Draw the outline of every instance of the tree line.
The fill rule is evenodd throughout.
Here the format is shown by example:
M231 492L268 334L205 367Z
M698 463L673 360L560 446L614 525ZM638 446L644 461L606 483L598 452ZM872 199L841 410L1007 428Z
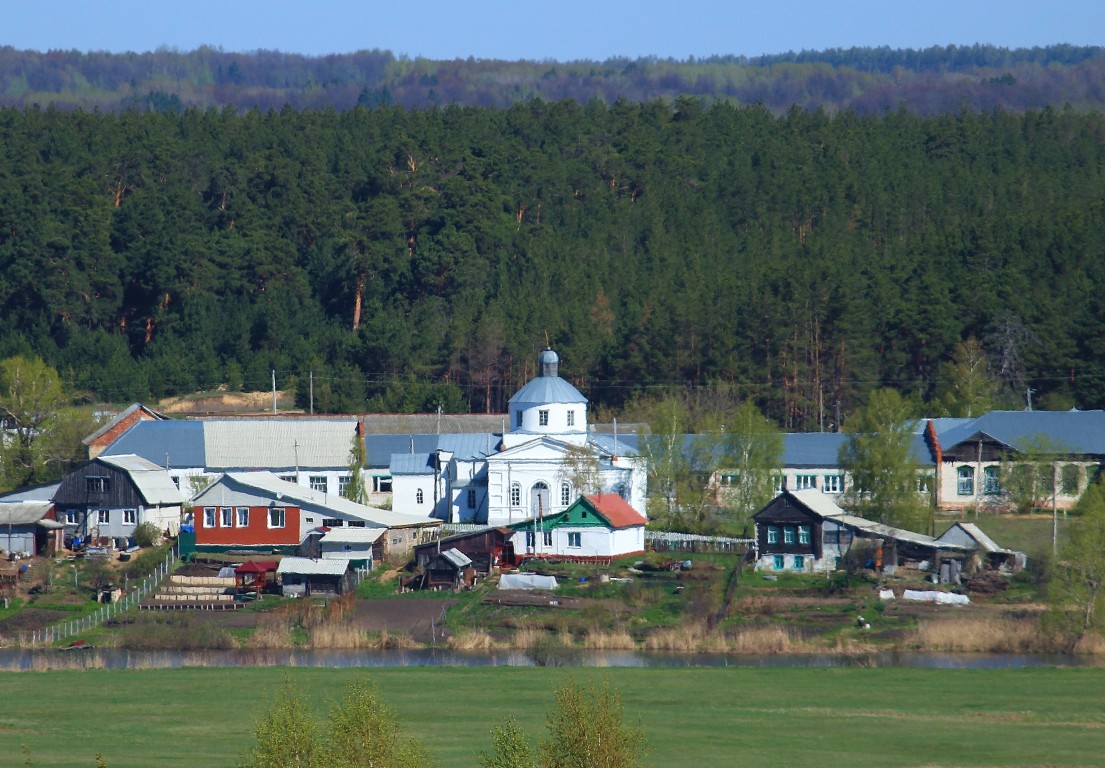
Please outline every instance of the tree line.
M565 360L561 370L607 415L643 393L724 383L786 430L835 429L872 390L889 386L924 404L936 404L957 370L983 367L995 376L1008 403L1061 408L1102 406L1105 256L1105 117L1062 110L921 116L899 111L876 117L702 105L686 98L676 103L529 102L501 110L471 108L253 112L187 110L182 115L6 109L0 117L0 357L43 357L72 390L115 403L221 387L251 390L294 389L305 406L311 381L318 411L503 411L510 395L534 373L534 357L547 338Z
M903 106L920 113L1001 108L1019 110L1065 104L1081 109L1102 109L1105 90L1105 48L1064 45L1027 49L948 45L922 49L858 48L792 52L759 57L717 56L679 60L652 57L563 62L410 59L379 50L313 57L275 51L229 52L207 46L185 52L170 49L119 54L54 50L41 53L0 46L0 105L26 107L37 104L71 108L179 112L188 107L339 109L400 105L408 108L456 105L502 108L533 99L615 102L620 97L637 103L685 96L743 104L758 103L779 115L795 104L803 108L876 114Z

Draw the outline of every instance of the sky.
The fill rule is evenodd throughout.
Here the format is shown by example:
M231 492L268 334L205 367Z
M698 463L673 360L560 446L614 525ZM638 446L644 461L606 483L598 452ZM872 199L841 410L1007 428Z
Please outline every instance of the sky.
M520 0L114 0L0 0L0 44L19 49L142 52L165 48L187 51L206 45L237 53L262 49L316 55L377 49L408 57L555 60L655 57L681 59L719 55L747 55L858 46L905 48L982 43L1014 48L1055 44L1098 45L1105 43L1105 4L1100 0L713 0L639 0L632 2L557 0L536 3Z

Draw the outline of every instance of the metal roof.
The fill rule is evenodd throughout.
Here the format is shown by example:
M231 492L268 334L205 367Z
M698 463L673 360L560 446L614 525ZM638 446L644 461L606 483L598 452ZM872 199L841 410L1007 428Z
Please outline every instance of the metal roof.
M973 551L975 547L970 547L943 542L927 535L890 526L853 515L847 514L831 518L837 522L848 527L876 537L888 538L909 543L938 549L959 551L966 552Z
M100 456L96 460L115 467L128 475L140 494L147 504L156 505L178 505L184 502L183 496L164 468L140 456L129 454L125 455Z
M636 435L631 442L620 434L616 440L613 434L589 434L588 442L601 452L612 456L634 456L638 455Z
M26 525L38 523L52 506L51 502L34 501L36 502L18 502L0 503L0 525Z
M283 557L277 568L277 574L316 575L340 576L344 574L349 568L349 561L344 559L317 559L297 557Z
M201 468L206 466L204 443L204 423L200 422L167 420L163 421L139 421L104 450L101 456L135 454L161 466L176 469Z
M958 527L960 529L977 542L980 548L985 552L991 553L1014 554L1013 550L1001 547L995 542L976 525L972 523L959 522L954 524L944 531L938 539L943 541L945 536Z
M392 475L424 475L433 473L433 466L432 453L422 453L404 454L400 453L391 456L389 470Z
M1061 454L1071 453L1093 455L1105 455L1105 411L1100 410L1072 411L993 411L949 429L938 436L944 451L980 435L987 435L1016 451L1031 446L1032 450Z
M365 466L378 468L389 467L393 456L401 454L430 454L439 449L451 451L455 459L463 461L479 460L496 451L501 441L500 433L479 433L420 434L406 435L367 435L365 439Z
M156 419L163 420L167 417L141 404L136 402L104 423L102 426L82 440L82 444L89 445L113 427L133 413L140 410L144 411Z
M258 468L279 469L298 467L303 468L344 468L350 465L352 444L357 428L357 421L353 419L277 419L243 419L207 420L202 422L206 467L217 470Z
M472 565L472 560L462 552L455 548L451 548L440 553L443 557L459 568L464 568Z
M362 528L342 527L331 529L320 538L321 542L334 543L366 544L375 542L386 532L386 528Z
M815 488L783 492L798 500L809 509L820 516L836 518L848 514L836 502L833 497Z
M0 503L23 502L32 502L51 501L60 485L60 481L19 489L0 495Z
M530 381L514 394L509 400L509 404L522 403L532 404L555 403L586 403L587 399L571 384L558 376L540 376Z
M847 443L848 435L844 433L826 432L817 432L813 433L787 433L783 435L783 447L782 462L784 467L835 467L839 465L839 456L841 448Z

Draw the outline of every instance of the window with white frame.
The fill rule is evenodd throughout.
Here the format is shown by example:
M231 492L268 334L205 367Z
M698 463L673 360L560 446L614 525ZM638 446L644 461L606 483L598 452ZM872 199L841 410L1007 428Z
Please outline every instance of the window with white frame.
M351 480L351 476L340 476L338 479L338 495L344 497L346 494Z
M467 489L467 509L476 509L477 495L475 489Z
M98 510L98 524L109 524L110 520L110 511L105 509Z
M798 525L798 543L804 545L809 545L811 537L811 529L809 525Z
M341 519L331 518L324 518L322 521L322 527L330 528L334 528L343 527L343 522Z
M783 526L783 532L784 544L794 544L795 540L795 530L793 526Z
M550 529L543 532L543 544L547 547L551 547L553 543L553 533Z
M917 482L917 489L919 493L930 493L933 486L933 475L928 473L922 473L918 475Z
M107 493L110 489L110 479L107 477L92 476L94 477L86 477L86 493L99 494Z
M540 409L538 413L539 419L539 426L548 426L549 422L549 409Z
M773 492L777 494L782 492L784 486L785 476L781 474L774 474L771 479L772 479Z
M560 502L562 506L568 506L571 502L571 485L567 482L562 482L560 489Z
M68 509L65 514L65 522L68 524L73 525L77 524L78 520L79 514L78 510L74 509Z
M420 505L424 503L424 491L420 488L416 490L415 498L416 504Z
M286 482L296 483L297 481L296 475L292 474L287 474L283 475L279 475L279 479Z
M373 477L373 491L377 493L392 493L392 478L388 475L377 475Z
M510 487L510 506L520 506L521 502L521 487L519 482L513 482Z
M802 474L794 476L794 486L795 490L799 490L816 488L816 475Z
M236 510L236 523L237 527L248 527L249 523L249 507L238 507Z
M843 492L844 478L842 474L828 474L823 476L822 481L822 491L831 494L839 493Z
M574 410L568 410L566 418L567 418L567 426L572 428L575 424L575 414Z
M204 507L204 527L208 528L212 528L216 527L216 517L217 511L215 507Z
M233 526L233 509L230 507L220 507L220 513L221 527L225 527L228 528Z
M286 519L285 510L284 508L270 508L268 518L269 528L284 528Z
M567 546L570 548L581 548L581 532L569 532L567 535Z
M779 541L779 530L777 526L767 526L766 531L766 544L777 544Z
M957 495L964 496L974 496L975 471L974 467L965 465L957 468Z
M311 475L309 478L310 488L315 491L326 493L328 490L328 480L326 476L320 475Z
M136 524L137 513L135 509L123 509L123 525L132 525Z

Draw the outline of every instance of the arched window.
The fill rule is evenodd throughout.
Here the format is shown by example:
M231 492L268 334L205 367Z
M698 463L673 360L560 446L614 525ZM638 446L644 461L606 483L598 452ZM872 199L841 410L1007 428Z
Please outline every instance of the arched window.
M422 489L416 489L416 503L420 505L424 503L424 494Z
M521 488L520 483L516 482L511 484L510 491L510 505L516 507L521 505Z
M561 506L568 506L571 502L571 485L567 482L562 482L560 490L560 500Z

